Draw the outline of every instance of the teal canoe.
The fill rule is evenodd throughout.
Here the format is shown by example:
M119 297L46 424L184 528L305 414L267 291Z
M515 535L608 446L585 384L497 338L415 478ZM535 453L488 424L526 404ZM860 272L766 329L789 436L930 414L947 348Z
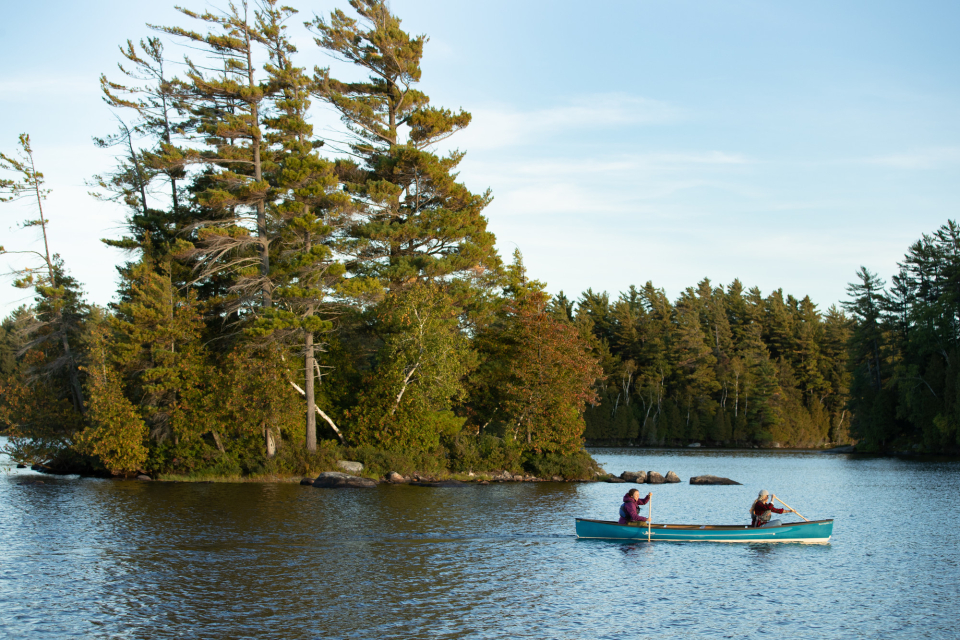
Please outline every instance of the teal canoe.
M621 525L616 522L576 518L576 535L580 538L628 540L647 540L649 532L649 541L693 541L763 543L774 542L828 543L832 533L834 519L800 522L784 523L778 526L755 528L744 525L710 525L654 524L650 527Z

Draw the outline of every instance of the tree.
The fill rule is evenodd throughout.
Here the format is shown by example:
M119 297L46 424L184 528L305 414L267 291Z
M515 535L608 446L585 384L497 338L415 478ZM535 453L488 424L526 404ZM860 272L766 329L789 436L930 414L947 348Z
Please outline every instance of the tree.
M21 148L17 158L0 153L0 169L14 172L17 177L0 179L0 202L10 202L25 199L34 200L39 217L22 222L23 228L39 228L43 241L43 252L32 250L9 251L0 245L0 254L28 255L39 259L40 265L26 267L18 271L14 286L34 289L37 302L35 315L37 322L30 332L34 337L29 347L43 346L56 351L45 358L45 374L60 375L66 378L69 397L75 410L82 415L84 411L84 400L78 368L77 356L71 346L71 334L77 331L86 311L77 282L66 274L62 261L57 254L51 255L47 230L48 222L42 206L49 192L44 186L44 176L36 168L29 135L21 133L19 140Z
M271 186L264 178L264 164L270 161L269 149L264 140L266 103L279 90L270 77L259 76L256 60L270 41L266 30L282 19L286 9L276 7L276 0L264 0L260 11L252 11L247 0L241 0L240 5L230 4L228 11L199 13L183 8L177 8L183 15L209 24L209 30L203 33L178 27L153 27L159 31L184 39L192 46L206 52L211 63L222 65L216 70L185 57L187 82L176 82L177 99L194 119L193 128L205 147L163 145L164 154L157 161L158 166L171 173L193 165L205 167L205 179L196 195L199 204L213 213L216 217L199 223L198 245L191 255L201 262L201 277L210 277L226 270L235 277L229 289L236 297L235 306L255 305L264 308L272 306L272 287L270 266L274 221L268 219L268 202L272 199Z
M508 273L507 300L496 320L479 339L489 378L481 379L481 387L500 387L496 393L487 392L484 397L497 400L495 405L487 404L483 411L489 421L496 417L505 424L524 450L534 453L572 454L582 447L585 426L583 414L588 402L595 402L596 396L593 386L602 373L587 343L573 323L558 318L549 308L549 298L540 282L527 280L520 253L516 252Z
M349 82L332 78L328 68L316 71L317 96L340 113L350 137L349 153L358 160L337 162L338 176L364 216L352 231L355 273L377 277L391 289L418 280L434 280L479 273L498 266L493 234L486 230L487 222L481 212L491 200L490 191L478 196L456 181L455 170L465 154L457 150L441 158L429 149L469 125L471 114L429 106L429 98L414 87L421 79L420 63L427 36L412 37L400 28L400 20L390 12L385 0L349 0L360 19L336 9L328 20L318 17L307 25L317 34L316 43L337 58L353 64L369 74L367 81Z
M108 363L106 331L99 325L93 331L90 347L91 359L87 368L90 405L87 417L88 425L77 437L76 448L79 452L95 457L112 475L129 475L142 470L147 460L147 450L145 443L147 428L137 411L124 394L120 376Z
M349 438L359 444L373 444L395 450L433 450L438 446L442 435L455 435L465 422L452 413L453 406L465 396L465 378L474 366L475 358L468 341L459 328L458 311L450 296L438 284L420 283L399 291L391 292L377 310L377 327L383 341L373 373L365 382L366 388L355 411L355 427Z

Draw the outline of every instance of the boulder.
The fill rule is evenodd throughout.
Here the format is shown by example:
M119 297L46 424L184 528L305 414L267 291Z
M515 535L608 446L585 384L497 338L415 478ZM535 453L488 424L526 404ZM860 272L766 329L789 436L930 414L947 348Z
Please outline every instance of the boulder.
M388 473L386 477L386 481L390 483L397 484L401 484L407 482L406 478L400 474L393 471Z
M337 462L337 466L344 470L346 472L351 474L356 475L362 472L364 468L363 464L359 462L341 460Z
M606 482L611 483L623 483L626 481L625 480L612 475L606 478Z
M27 465L20 463L19 462L16 466L17 469L26 469L27 467Z
M646 479L646 472L640 471L636 472L628 471L624 471L620 476L620 478L627 482L631 482L639 484L645 483Z
M139 474L136 479L142 481L151 481L152 479L151 477L145 474Z
M692 443L688 445L687 444L688 448L697 448L701 447L701 444L698 442L694 443Z
M563 482L563 477L558 475L553 475L555 476L552 476L551 480L555 482Z
M376 487L377 481L369 479L338 472L326 472L319 475L313 482L313 486L317 488L329 488L333 489L344 488L371 488Z
M701 476L690 477L689 483L692 485L740 485L741 483L732 480L728 478L721 477L710 475L701 475Z
M665 483L680 483L681 480L674 471L668 471L665 477Z
M300 482L301 487L302 486L312 486L314 482L314 479L310 478L303 478Z
M665 482L664 478L660 473L653 471L648 471L646 475L646 484L662 484Z

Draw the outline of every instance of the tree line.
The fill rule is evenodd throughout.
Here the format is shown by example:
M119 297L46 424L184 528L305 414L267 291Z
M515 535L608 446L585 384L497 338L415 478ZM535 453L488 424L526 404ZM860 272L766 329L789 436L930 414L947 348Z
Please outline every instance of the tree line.
M554 301L560 313L580 325L596 347L604 373L597 386L599 402L586 409L586 438L591 441L614 440L646 445L684 444L696 441L728 445L815 446L848 441L851 415L847 405L850 377L847 367L847 345L852 327L845 314L834 306L822 314L808 297L799 300L778 290L765 297L757 288L745 289L738 279L724 288L704 279L695 287L686 288L673 303L649 281L643 288L632 287L613 301L606 293L585 292L574 307L562 294Z

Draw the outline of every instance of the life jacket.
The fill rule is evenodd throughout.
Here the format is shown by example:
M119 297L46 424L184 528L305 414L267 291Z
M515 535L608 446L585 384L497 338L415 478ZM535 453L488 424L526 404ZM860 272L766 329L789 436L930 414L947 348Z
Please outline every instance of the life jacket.
M619 511L619 517L625 519L629 519L629 515L626 511L625 508L625 504L621 504Z
M763 504L760 499L756 499L749 509L751 517L751 526L756 527L770 520L772 513L768 510L764 510L762 513L758 513L756 508L758 503ZM766 518L762 517L766 514Z

